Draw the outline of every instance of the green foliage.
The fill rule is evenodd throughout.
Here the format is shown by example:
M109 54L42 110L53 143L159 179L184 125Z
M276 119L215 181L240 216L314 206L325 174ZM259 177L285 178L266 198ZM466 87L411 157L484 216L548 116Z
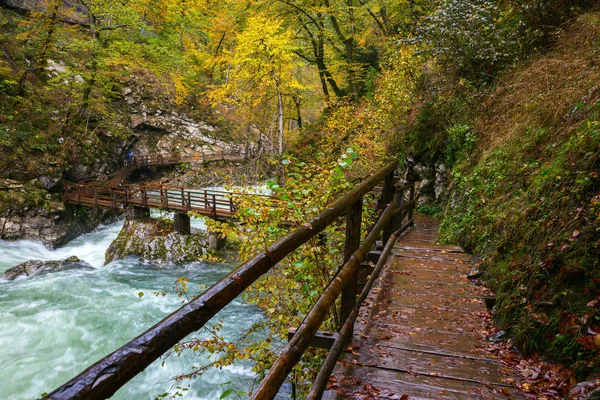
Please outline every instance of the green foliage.
M428 45L432 55L438 58L440 62L455 68L460 76L469 78L479 81L488 81L497 74L500 69L510 63L523 53L523 46L528 41L528 37L523 37L523 25L521 21L513 19L510 12L504 11L496 0L469 0L465 1L449 0L444 0L436 11L429 15L420 29L418 39Z
M530 130L497 148L467 174L464 165L455 168L454 181L458 195L457 203L441 225L446 240L458 242L478 253L487 255L485 266L486 277L497 294L498 302L496 316L500 324L513 332L516 344L528 352L548 351L561 361L574 365L581 374L597 370L600 366L594 361L599 353L594 333L600 316L593 305L597 302L600 250L598 235L600 231L600 199L598 194L600 155L600 108L596 105L573 134L550 140L546 129ZM533 159L532 154L544 155Z
M202 373L209 367L219 367L243 360L251 360L254 369L261 377L270 368L286 340L288 329L299 325L342 264L343 258L344 231L343 221L330 227L288 256L263 277L253 284L250 290L245 293L245 299L263 309L269 320L266 324L255 327L235 343L225 341L218 332L220 328L218 324L210 329L212 333L209 338L195 343L192 348L213 354L211 365L200 367L186 377L192 378ZM208 221L209 229L227 236L239 247L240 259L244 260L263 250L291 229L282 225L281 220L296 227L324 210L331 203L354 186L352 179L358 166L359 155L350 147L335 163L327 165L313 160L304 162L290 156L283 157L286 179L285 187L274 181L267 183L270 189L278 199L244 197L240 199L238 215L240 223L232 226L214 221ZM300 392L304 392L312 381L325 353L321 350L310 348L295 369ZM323 324L324 330L334 330L340 323L338 313L334 307ZM365 229L373 219L373 211L367 198L363 212ZM257 335L259 328L265 333Z
M473 151L476 139L476 136L474 132L468 125L460 124L450 126L446 131L447 139L445 149L445 159L450 166L468 157Z
M456 71L459 77L466 78L479 85L493 83L502 71L541 46L547 45L562 23L582 8L591 6L594 2L586 0L519 1L479 0L458 1L454 0L443 0L423 21L417 28L414 37L406 42L423 44L427 53L434 57L446 68Z
M417 212L436 218L438 218L442 216L443 210L440 204L438 203L426 203L419 205L417 208Z

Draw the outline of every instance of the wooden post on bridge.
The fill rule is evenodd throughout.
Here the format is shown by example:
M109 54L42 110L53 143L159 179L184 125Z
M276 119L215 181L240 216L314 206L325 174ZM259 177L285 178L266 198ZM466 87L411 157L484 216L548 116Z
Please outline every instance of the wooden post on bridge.
M394 200L395 187L394 182L394 176L395 172L394 171L385 176L383 189L382 193L382 197L383 209ZM393 232L393 224L391 220L390 223L386 224L383 230L382 246L383 248L391 236Z
M363 203L362 197L352 205L347 214L346 233L346 237L344 251L344 264L349 260L356 250L360 247L361 237L362 208ZM352 310L356 301L356 288L358 276L358 268L351 277L342 291L340 314L339 329L343 325Z
M127 218L130 220L135 220L149 218L150 216L150 209L145 207L133 206L131 206L127 208Z
M168 204L169 206L168 197L168 189L166 188L161 188L160 190L162 203L162 207L166 210L168 210ZM164 196L163 194L164 191Z
M190 235L191 233L191 229L190 218L187 214L181 213L177 213L177 211L174 215L174 230L179 233L185 235Z
M415 200L415 183L414 181L410 183L412 185L410 189L409 201L411 201ZM408 211L408 220L412 222L410 222L411 226L414 226L413 213L415 207L410 207Z
M216 200L216 196L214 193L212 196L212 206L211 215L213 218L217 217L217 209Z

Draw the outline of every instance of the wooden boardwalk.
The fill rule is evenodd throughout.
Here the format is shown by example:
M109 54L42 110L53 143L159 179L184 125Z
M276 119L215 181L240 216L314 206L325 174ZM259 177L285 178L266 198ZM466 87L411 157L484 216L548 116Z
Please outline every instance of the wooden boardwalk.
M222 191L157 184L147 184L129 185L125 183L130 173L135 169L153 166L167 166L182 163L205 163L219 161L240 161L245 159L241 152L226 152L222 151L217 152L186 155L176 155L159 153L135 156L107 180L100 182L86 182L67 186L62 201L88 207L123 210L130 206L159 209L181 213L194 212L201 215L224 220L232 218L236 211L233 197L250 196L269 197L267 196L229 193Z
M181 213L191 212L217 219L227 219L232 218L237 209L233 199L242 196L247 196L269 198L265 196L252 194L239 194L222 191L197 188L188 188L177 186L154 184L152 185L124 185L115 188L107 185L84 185L76 186L63 195L63 201L74 204L90 207L119 210L123 210L130 206L158 209Z
M489 321L488 312L482 299L487 289L470 284L466 277L473 265L472 258L458 247L437 244L437 223L432 219L417 214L414 228L396 243L377 287L372 290L368 305L364 306L358 321L351 349L339 362L324 399L491 399L522 398L507 382L503 375L501 362L487 351L486 328Z

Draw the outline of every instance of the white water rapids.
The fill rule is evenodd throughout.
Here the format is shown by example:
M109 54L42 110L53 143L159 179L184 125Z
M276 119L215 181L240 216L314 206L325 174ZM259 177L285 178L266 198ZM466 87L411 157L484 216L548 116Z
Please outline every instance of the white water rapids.
M30 241L6 242L0 241L0 273L13 266L31 259L56 260L75 255L93 265L95 270L77 269L45 274L9 282L0 282L0 363L3 367L0 376L0 400L21 400L39 398L42 393L49 392L70 379L87 367L124 344L181 306L181 300L171 290L180 276L188 276L190 294L198 293L200 284L206 285L214 283L232 269L232 265L195 263L167 267L141 262L135 259L122 260L103 266L104 253L121 228L122 223L116 223L80 237L62 248L52 251L45 248L42 244ZM175 386L190 386L183 399L219 399L220 395L230 388L248 393L255 384L256 374L252 372L248 364L241 363L219 370L210 370L194 381L174 382L173 377L191 370L192 365L202 366L208 361L202 356L189 352L180 357L172 356L155 362L120 390L113 399L152 399ZM214 320L224 319L224 326L221 332L228 339L237 338L255 323L263 320L264 316L256 307L236 300L216 316ZM172 292L165 297L152 294L163 291Z

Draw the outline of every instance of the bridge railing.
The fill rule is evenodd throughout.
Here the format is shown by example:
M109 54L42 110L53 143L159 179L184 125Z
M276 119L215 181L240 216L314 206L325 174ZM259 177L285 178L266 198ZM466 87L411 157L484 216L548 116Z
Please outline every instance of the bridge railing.
M181 154L158 153L133 156L132 159L125 162L125 167L132 169L151 166L170 165L189 162L189 163L196 162L200 163L204 162L222 160L227 160L244 159L245 155L242 150L230 150L226 151L221 149L217 151L195 153L191 155Z
M344 348L340 344L345 342L352 332L352 328L363 293L357 301L356 284L360 264L381 235L385 246L375 271L380 270L395 238L412 223L412 210L415 204L413 185L398 188L393 178L398 163L392 162L372 175L361 184L336 201L320 214L295 229L260 253L254 256L203 293L128 343L89 367L79 375L47 395L44 399L105 399L113 395L116 391L189 334L199 329L261 276L269 271L280 261L346 214L346 228L345 263L300 326L256 392L253 398L268 399L273 398L291 370L312 340L336 298L342 293L341 313L344 324L331 353L337 359L339 352L335 348ZM365 240L361 242L362 201L365 195L373 190L380 182L384 182L380 204L387 205ZM410 222L402 226L402 219L407 216ZM404 199L404 192L408 192L408 201Z
M262 194L226 192L228 191L197 188L189 188L181 186L154 184L126 185L113 186L100 183L96 184L84 184L70 185L62 200L75 204L92 207L112 209L123 209L129 206L135 206L149 208L154 208L177 212L196 212L203 215L213 217L223 217L227 218L233 216L237 210L236 198L244 196L267 198L275 202L281 201L271 196Z

